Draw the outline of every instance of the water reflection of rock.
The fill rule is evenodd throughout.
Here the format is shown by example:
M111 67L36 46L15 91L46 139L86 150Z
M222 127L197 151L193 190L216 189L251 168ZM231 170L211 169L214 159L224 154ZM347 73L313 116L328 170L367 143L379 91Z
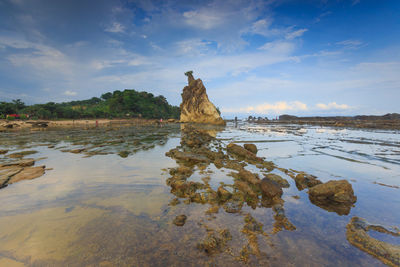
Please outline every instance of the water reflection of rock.
M369 224L366 220L358 217L353 217L350 222L347 226L347 230L346 235L349 242L356 247L372 255L380 260L384 263L390 266L400 266L400 246L381 241L371 237L367 232L371 230L390 235L400 237L400 232L398 228L396 229L390 230L382 226Z
M5 157L0 158L0 188L3 188L10 184L25 180L31 180L42 176L45 172L45 166L33 166L37 160L35 159L24 159L25 156L31 155L38 152L35 150L27 150L19 151L22 149L28 149L32 147L46 146L50 149L57 149L63 152L67 152L77 154L84 154L87 158L95 155L116 154L124 158L139 151L151 149L157 146L161 146L165 144L171 134L178 131L179 128L175 125L168 125L164 127L149 126L137 127L105 128L89 129L67 129L63 131L59 130L55 131L51 130L38 132L16 132L12 138L7 134L0 136L0 141L1 145L10 148L16 147L16 150L2 149L0 152Z
M261 256L257 235L269 236L262 229L262 224L258 223L250 214L244 214L242 210L245 204L253 209L260 208L271 208L275 213L274 217L275 221L272 233L276 233L284 229L289 230L296 230L295 226L291 223L285 215L282 196L282 185L288 187L289 183L283 178L278 175L272 175L266 174L262 181L258 174L245 169L244 167L250 165L264 172L270 172L275 168L275 164L255 155L256 149L252 146L246 146L247 149L231 142L225 149L220 140L216 139L215 128L209 129L199 126L186 125L182 128L180 145L165 154L176 160L178 167L169 169L170 176L166 182L172 192L177 198L171 201L170 205L176 205L180 203L179 198L183 198L185 204L195 203L204 204L209 204L210 208L205 213L214 216L222 208L225 212L242 215L245 224L242 230L248 240L247 245L242 248L239 254L234 257L240 260L247 261L250 255ZM209 254L229 251L229 230L225 229L219 231L207 228L207 236L199 243L198 247ZM202 181L192 181L191 177L197 169L204 172L211 163L218 169L224 168L233 170L229 175L233 177L233 184L228 184L221 182L219 188L214 188L209 184L213 176L202 177Z
M168 124L163 127L151 126L127 127L118 127L114 126L89 129L74 128L61 130L46 130L38 132L16 132L11 139L8 133L0 136L0 145L7 147L17 147L17 149L27 149L31 147L44 146L64 152L79 154L83 154L87 157L96 155L117 154L122 157L126 157L139 151L144 150L151 149L158 145L164 145L171 134L177 133L179 128L176 124ZM22 157L21 152L10 154L11 157ZM0 154L11 153L7 149ZM33 153L33 151L26 151L23 153Z

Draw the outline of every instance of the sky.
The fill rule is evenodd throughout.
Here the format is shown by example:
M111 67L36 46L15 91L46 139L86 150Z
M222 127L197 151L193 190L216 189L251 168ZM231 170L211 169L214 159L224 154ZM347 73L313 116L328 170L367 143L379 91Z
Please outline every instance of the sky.
M209 98L221 111L224 118L255 116L274 117L283 114L303 116L320 115L318 116L400 113L400 1L396 0L229 0L193 1L67 0L0 0L0 101L19 99L28 104L82 100L116 90L133 89L165 96L172 105L180 105L182 88L187 84L186 71L193 70L195 78L201 78L206 87Z

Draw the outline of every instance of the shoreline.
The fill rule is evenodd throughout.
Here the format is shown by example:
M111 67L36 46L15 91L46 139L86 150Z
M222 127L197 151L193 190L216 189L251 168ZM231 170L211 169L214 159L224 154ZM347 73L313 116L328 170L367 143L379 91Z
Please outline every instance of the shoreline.
M137 125L157 125L171 123L180 123L179 119L166 119L161 122L157 119L129 118L131 119L81 119L73 120L69 119L51 120L19 120L9 121L4 119L0 119L0 132L7 131L47 129L82 128L84 129L100 127L126 126ZM267 121L263 120L259 121L246 121L246 123L251 123L259 125L305 125L320 126L340 128L370 129L393 130L400 130L400 120L328 120L279 120ZM236 121L227 119L226 122L236 123L234 122Z
M312 120L287 120L281 121L277 120L271 121L267 121L246 121L247 123L251 123L259 125L305 125L320 126L340 128L370 129L393 130L400 130L400 120L381 120L383 121L377 120L320 120L316 121ZM236 122L233 120L226 120L230 122Z
M180 120L172 119L166 119L161 122L157 119L145 119L133 118L131 119L81 119L73 120L69 119L63 120L64 119L56 120L13 120L15 121L0 120L0 131L11 131L15 130L36 129L43 129L50 128L54 129L59 128L87 128L104 127L119 126L142 125L155 125L169 123L178 123Z

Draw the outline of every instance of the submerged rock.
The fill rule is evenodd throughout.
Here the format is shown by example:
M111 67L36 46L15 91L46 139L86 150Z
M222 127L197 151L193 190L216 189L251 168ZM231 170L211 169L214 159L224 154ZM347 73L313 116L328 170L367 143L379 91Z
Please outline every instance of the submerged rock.
M174 224L178 226L183 226L185 224L187 217L186 215L178 215L178 217L177 215L173 221Z
M242 201L234 200L230 200L224 204L223 207L226 212L231 213L238 213L242 209L243 203Z
M8 150L1 150L0 148L0 154L4 154L8 153Z
M183 88L182 98L182 102L180 106L181 113L180 118L180 122L186 122L205 123L212 124L225 125L225 121L221 117L216 108L210 101L207 95L205 86L203 84L201 79L194 80L192 72L187 72L186 74L188 77L188 85Z
M209 231L206 238L200 243L197 246L198 249L202 250L208 254L210 255L213 254L217 253L222 252L225 247L227 242L232 239L232 237L229 231L230 230L224 229L226 230L219 231L219 233L215 233L214 231Z
M384 242L376 239L369 236L367 232L370 230L372 230L391 235L395 236L400 237L400 232L397 228L397 231L391 231L379 225L372 225L367 222L363 219L358 217L353 217L347 226L347 230L346 235L348 241L354 246L364 251L380 260L384 263L390 266L400 266L400 246Z
M14 153L7 155L8 157L13 158L23 158L24 156L34 154L38 152L34 150L29 150L31 151L23 151Z
M224 202L228 200L232 195L232 194L221 185L217 190L217 193L219 198L221 202Z
M344 180L337 181L329 181L323 184L317 185L309 189L309 198L312 203L320 207L329 211L333 211L341 215L346 215L349 213L352 206L357 200L351 185L348 181Z

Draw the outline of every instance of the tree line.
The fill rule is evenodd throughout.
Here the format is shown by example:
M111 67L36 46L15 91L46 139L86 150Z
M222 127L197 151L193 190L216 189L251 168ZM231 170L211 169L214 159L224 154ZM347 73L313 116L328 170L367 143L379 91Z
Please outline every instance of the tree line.
M11 114L21 114L21 117L28 117L31 119L70 119L93 118L145 118L149 119L158 118L179 118L180 111L179 107L170 105L164 96L155 96L152 94L144 91L140 92L132 89L125 89L127 90L110 92L103 94L100 98L96 97L86 100L74 101L59 103L50 102L43 104L26 105L19 99L8 102L0 102L0 118L4 119Z

